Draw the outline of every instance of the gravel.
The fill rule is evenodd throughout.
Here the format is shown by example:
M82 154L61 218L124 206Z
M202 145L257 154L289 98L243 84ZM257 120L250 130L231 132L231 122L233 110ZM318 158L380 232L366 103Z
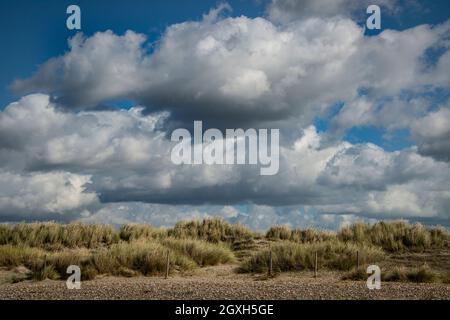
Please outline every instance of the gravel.
M104 276L91 281L82 282L80 290L68 290L64 281L47 280L38 282L26 281L13 284L9 283L0 284L0 299L147 299L173 299L177 300L194 299L330 299L450 299L450 285L444 284L383 283L381 290L369 290L364 281L341 281L338 273L321 272L318 278L313 278L311 273L306 272L283 274L271 279L264 279L264 277L233 273L233 266L216 266L202 269L190 275L174 275L166 279L162 277L141 277L125 278Z

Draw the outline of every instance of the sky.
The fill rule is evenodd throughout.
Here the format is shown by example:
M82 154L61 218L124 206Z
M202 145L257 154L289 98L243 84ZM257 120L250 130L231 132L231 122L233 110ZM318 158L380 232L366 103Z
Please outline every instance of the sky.
M112 223L144 222L168 227L179 220L217 216L261 231L275 224L332 229L360 220L369 222L400 219L450 227L450 7L449 1L355 0L240 0L224 2L212 1L32 1L19 0L0 2L0 34L4 43L0 55L0 222L57 220ZM274 176L262 176L254 165L175 165L169 156L173 145L169 135L177 128L192 130L194 120L202 120L205 128L267 128L280 130L280 171ZM366 9L372 3L381 7L381 30L365 29ZM81 30L67 30L66 7L76 3L81 9Z

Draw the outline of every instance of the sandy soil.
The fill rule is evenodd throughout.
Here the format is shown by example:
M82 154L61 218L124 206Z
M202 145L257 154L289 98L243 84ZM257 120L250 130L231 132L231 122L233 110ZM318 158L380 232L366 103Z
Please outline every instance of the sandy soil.
M215 266L201 269L190 275L175 275L167 279L160 277L138 277L130 278L108 277L101 277L91 281L84 281L80 290L68 290L64 281L54 281L48 280L39 282L25 281L14 283L8 283L0 280L0 299L450 299L450 285L440 284L383 283L381 290L369 290L364 282L339 280L339 274L328 272L321 272L316 280L309 272L283 274L271 279L260 277L233 273L234 266ZM4 281L8 276L4 270L0 277Z

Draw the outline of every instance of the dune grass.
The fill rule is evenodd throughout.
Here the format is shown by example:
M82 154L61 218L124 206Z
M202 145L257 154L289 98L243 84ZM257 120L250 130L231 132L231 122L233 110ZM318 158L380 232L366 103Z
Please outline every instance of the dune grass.
M201 221L193 220L195 221L182 221L178 223L171 229L169 229L168 234L174 238L187 239L200 239L212 242L227 242L231 243L235 241L251 239L258 236L256 233L239 224L231 224L219 218L212 218L210 219L205 219Z
M187 239L180 239L168 238L160 242L165 246L181 254L183 254L189 257L193 260L200 266L207 266L234 262L235 258L233 253L229 247L223 244L215 244L197 240Z
M126 224L116 231L111 226L82 224L78 223L64 225L53 222L10 225L0 225L0 266L9 268L23 266L30 270L30 278L35 279L51 278L67 278L66 272L68 265L78 265L82 270L82 277L90 280L98 274L105 274L129 276L138 275L156 275L165 272L168 253L171 271L186 271L199 267L232 262L236 260L230 247L221 241L226 239L248 237L254 235L241 226L233 226L219 219L206 219L200 222L181 223L172 229L156 228L150 225Z
M52 250L56 250L64 248L95 248L110 245L119 241L119 235L110 225L93 225L77 223L65 224L67 225L51 222L44 223L22 223L14 225L0 225L0 245L10 244L8 245L36 247Z
M45 252L41 249L37 248L33 248L25 246L17 246L7 244L9 245L4 245L0 246L0 267L16 267L21 265L28 266L30 265L30 262L39 260L44 258Z
M291 230L288 226L282 225L274 226L269 229L265 235L267 239L272 240L286 240L295 242L300 243L311 243L327 241L331 240L336 239L336 234L332 232L321 231L312 229L295 229Z
M270 228L266 234L266 239L273 240L286 240L301 243L311 243L327 241L336 239L340 241L345 242L378 246L389 252L396 252L408 250L413 251L419 251L434 248L442 248L450 245L450 235L445 229L437 227L435 228L426 228L420 224L410 224L404 221L394 221L392 222L379 222L372 225L363 223L356 223L343 228L336 233L321 231L310 229L295 229L291 230L288 226L275 226Z
M9 268L23 266L30 270L30 278L35 280L67 278L66 270L69 265L78 265L82 271L82 279L87 280L92 279L99 274L105 274L121 276L149 275L162 275L166 269L167 257L169 253L170 271L186 271L205 266L231 262L235 261L234 255L230 248L223 244L209 243L203 240L181 239L167 238L163 240L155 240L139 239L128 242L122 241L113 244L108 247L99 247L94 249L82 248L67 248L60 250L46 250L42 248L34 247L6 245L0 246L0 266Z
M392 269L385 272L381 271L381 280L388 282L405 282L426 283L441 282L446 284L449 278L449 275L443 274L435 271L430 268L426 265L416 268L396 267ZM367 280L368 275L365 269L361 268L357 269L356 268L343 275L342 280L356 280L363 281Z
M156 239L162 239L168 237L168 230L161 228L157 228L151 225L147 224L125 224L120 228L119 235L120 239L127 241L131 241L141 239L149 239L147 240Z
M317 251L318 259L318 267L333 270L348 270L355 266L356 262L356 252L359 251L360 261L361 264L382 261L385 256L384 252L380 248L364 245L363 246L349 243L345 243L337 241L328 241L317 243L307 244L303 244L287 241L282 241L274 244L271 248L272 256L272 264L274 272L309 270L314 270L315 254ZM260 273L267 272L268 268L270 251L268 249L256 253L242 263L239 269L242 272Z
M120 241L128 242L140 239L159 240L169 237L180 239L196 239L216 243L223 242L230 243L249 240L262 237L258 234L239 224L231 224L219 218L210 218L199 221L183 221L168 229L160 228L145 224L127 224L115 231L110 225L96 225L76 223L66 224L60 224L52 222L9 225L0 225L0 245L8 245L35 247L51 250L59 250L65 248L93 248L107 247ZM324 242L332 240L379 246L387 251L394 252L405 250L423 250L431 248L442 248L450 245L450 234L442 228L426 228L419 224L412 225L402 221L388 222L379 222L373 225L358 223L343 228L336 233L309 229L291 229L286 226L274 226L267 231L265 238L272 241L281 240L286 240L298 243L309 243Z
M144 275L154 275L161 274L165 271L168 252L170 261L172 267L178 270L188 270L196 268L197 264L188 256L174 251L168 251L168 248L156 242L136 241L135 242L114 244L109 248L105 248L94 252L92 256L92 262L98 273L116 275L132 275L134 271Z
M338 232L337 236L340 241L375 245L381 247L385 250L391 252L395 252L407 250L423 250L433 248L440 248L449 246L450 242L450 235L443 228L426 228L420 224L411 225L403 221L397 221L388 223L384 222L379 222L372 225L361 223L357 223L342 229Z
M91 279L100 274L106 274L126 276L162 274L165 270L168 252L172 272L191 270L198 267L237 262L233 250L239 252L238 256L243 258L240 263L239 271L253 273L266 272L268 267L269 249L262 249L257 243L271 243L273 270L277 272L304 270L313 270L315 252L317 252L319 268L348 271L355 268L357 251L362 265L382 261L386 255L404 251L417 251L448 247L450 236L443 228L426 228L419 224L412 225L402 221L385 223L381 222L372 225L359 223L343 228L337 232L327 232L310 229L291 229L286 226L274 226L263 236L239 224L234 225L217 218L178 222L173 228L159 228L144 224L127 224L116 230L106 225L39 223L8 225L0 225L0 267L12 268L22 266L30 270L30 277L34 279L52 278L67 278L66 270L69 265L78 265L82 270L82 279ZM430 280L430 269L404 270L391 270L383 276L387 279L398 279L393 281L414 281L421 282ZM362 277L361 270L353 270L348 277ZM248 250L248 242L254 243L254 249Z
M397 279L397 275L400 275L400 280L405 280L405 277L409 281L413 282L422 283L430 283L434 282L439 281L440 275L432 270L426 265L421 267L406 271L406 274L404 275L405 272L400 271L402 270L391 272L393 273L388 273L383 277L381 278L385 281L394 281Z

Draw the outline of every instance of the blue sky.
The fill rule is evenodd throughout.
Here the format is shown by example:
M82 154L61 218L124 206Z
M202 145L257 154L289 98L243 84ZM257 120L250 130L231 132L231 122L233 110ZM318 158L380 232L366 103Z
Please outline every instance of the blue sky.
M0 33L3 44L0 56L0 221L47 219L98 221L119 224L125 221L169 224L177 220L214 214L261 229L276 223L334 228L357 219L367 220L407 218L450 225L450 45L450 2L445 0L424 1L376 0L382 7L382 31L364 31L366 0L336 0L342 6L333 6L330 0L248 0L228 1L231 12L219 1L105 1L18 1L0 1ZM281 152L280 173L272 177L258 177L252 167L176 167L167 159L167 151L173 147L167 138L174 128L190 128L194 120L203 120L205 125L219 128L248 127L281 128ZM66 28L66 9L72 3L81 7L83 36ZM15 82L15 92L8 88ZM4 107L17 101L10 109Z
M82 32L87 35L91 35L96 32L111 29L116 33L121 34L130 29L148 35L150 39L157 40L168 25L189 20L198 20L211 8L217 5L221 1L209 0L196 0L176 1L154 0L150 1L142 0L123 1L119 0L74 1L56 0L35 1L31 0L0 1L0 36L6 44L0 52L0 109L17 98L8 88L14 79L28 76L36 70L36 66L50 58L64 53L67 49L67 39L75 34L75 31L68 30L65 26L67 16L65 12L70 3L80 5L82 12ZM383 28L397 29L401 30L415 25L427 23L434 24L440 23L446 20L450 11L450 2L445 0L419 1L423 7L418 10L416 6L408 5L402 14L393 16L383 15ZM244 15L250 17L265 15L267 1L261 0L234 0L228 1L233 9L232 16Z

